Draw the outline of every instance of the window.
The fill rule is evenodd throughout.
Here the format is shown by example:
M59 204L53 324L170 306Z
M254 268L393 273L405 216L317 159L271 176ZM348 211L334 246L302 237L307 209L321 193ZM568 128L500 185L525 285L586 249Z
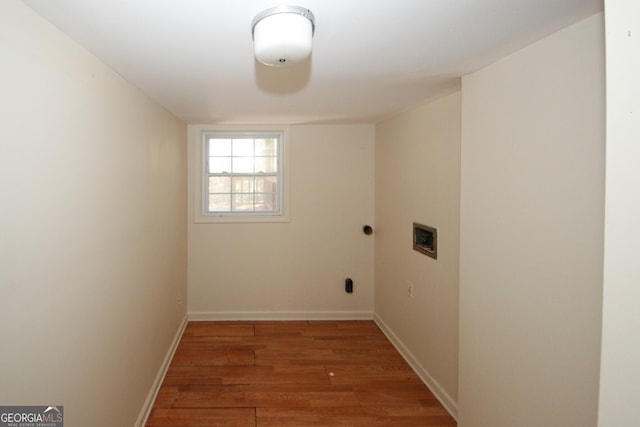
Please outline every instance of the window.
M249 213L254 214L280 214L280 183L281 135L277 133L215 134L205 134L205 193L205 213L216 214L232 213L237 214Z
M245 129L239 131L237 126L209 129L196 125L191 129L194 142L194 155L196 174L196 202L195 222L270 222L287 221L286 212L285 134L284 129L277 130L271 126L261 130Z

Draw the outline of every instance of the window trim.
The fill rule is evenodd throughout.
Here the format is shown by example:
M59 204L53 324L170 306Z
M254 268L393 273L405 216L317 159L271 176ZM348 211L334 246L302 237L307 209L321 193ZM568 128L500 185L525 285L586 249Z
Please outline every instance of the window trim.
M193 210L195 223L256 223L289 222L289 143L290 127L281 125L190 125L189 130L192 149L193 181ZM206 164L206 134L234 134L238 135L247 134L255 135L259 133L272 134L277 133L281 135L281 145L278 162L281 167L279 187L280 213L268 212L264 213L256 212L206 212L207 195L205 194Z

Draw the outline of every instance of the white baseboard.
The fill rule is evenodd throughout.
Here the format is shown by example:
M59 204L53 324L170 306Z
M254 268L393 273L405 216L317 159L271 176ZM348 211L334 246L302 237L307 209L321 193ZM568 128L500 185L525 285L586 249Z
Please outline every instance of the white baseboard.
M458 410L457 403L429 373L418 361L408 348L395 334L378 314L374 312L374 321L379 326L382 331L392 343L407 362L425 384L431 391L444 407L457 422L457 414Z
M166 374L179 343L188 322L188 316L186 313L181 324L176 333L169 349L158 372L147 397L145 401L135 424L136 427L143 427L146 423L154 404L156 398Z
M373 320L373 312L367 311L215 311L211 312L190 312L188 315L190 321L238 321L247 320L251 321L270 320L369 320Z

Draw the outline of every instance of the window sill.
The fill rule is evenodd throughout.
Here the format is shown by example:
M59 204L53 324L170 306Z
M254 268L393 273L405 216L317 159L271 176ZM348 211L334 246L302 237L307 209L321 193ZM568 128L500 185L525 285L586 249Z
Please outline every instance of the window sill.
M290 221L288 215L226 215L204 214L196 214L194 220L195 223L202 224L234 223L285 223Z

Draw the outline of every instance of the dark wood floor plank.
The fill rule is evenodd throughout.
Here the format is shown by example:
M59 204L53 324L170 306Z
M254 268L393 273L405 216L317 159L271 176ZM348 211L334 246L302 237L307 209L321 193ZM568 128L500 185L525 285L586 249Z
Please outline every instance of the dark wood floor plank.
M157 396L154 404L154 408L170 408L178 394L178 387L172 386L161 386Z
M213 337L232 336L254 336L254 325L250 323L232 322L189 322L186 327L183 336L209 336Z
M457 424L449 415L424 415L420 414L399 416L391 415L382 408L359 408L355 407L347 408L332 408L256 408L257 427L286 426L394 426L412 427L417 426L453 426Z
M314 339L310 337L300 337L284 336L276 337L262 336L260 337L256 337L256 345L258 346L263 345L262 349L273 351L302 351L316 348L316 344ZM256 347L257 350L261 349Z
M271 348L261 349L255 351L255 365L267 365L271 366L287 364L290 365L307 365L311 364L322 365L334 361L334 355L332 350L324 349L317 349L312 347L310 348L304 348L275 350Z
M401 382L404 384L423 384L417 376L408 366L398 365L376 366L378 365L352 366L328 365L326 368L332 384L381 384L390 382L393 383Z
M239 407L258 407L262 408L273 407L287 408L300 407L315 407L358 406L359 402L350 387L337 387L330 385L307 385L303 386L286 384L282 385L258 385L229 385L193 388L182 390L178 393L173 403L173 407L190 408Z
M180 386L186 384L202 384L206 385L211 384L222 384L223 380L223 374L218 370L214 370L210 367L200 367L176 366L172 364L169 368L163 381L163 385L168 386Z
M257 322L255 326L255 332L256 336L300 336L302 332L309 327L309 323L306 321L294 321L290 322Z
M207 366L216 365L220 366L233 365L255 365L255 350L251 349L219 349L215 350L203 349L197 349L182 347L176 351L172 361L172 365L177 366Z
M296 426L456 426L455 421L447 412L374 323L370 321L311 321L269 322L189 322L166 375L147 423L147 427L192 426Z
M315 366L305 367L251 366L173 366L169 368L163 384L170 386L178 386L186 384L210 385L223 384L330 384L329 378L324 368Z
M355 365L359 366L382 365L389 365L408 366L404 360L394 348L378 349L371 348L369 349L339 349L333 350L333 360L337 363L343 365Z
M228 336L222 337L200 336L192 336L188 337L183 337L177 351L183 350L234 351L240 351L245 350L254 352L257 349L265 348L270 343L268 337L242 336Z
M255 408L225 408L223 409L196 409L192 410L176 409L156 409L145 426L149 427L236 427L249 427L256 426Z

